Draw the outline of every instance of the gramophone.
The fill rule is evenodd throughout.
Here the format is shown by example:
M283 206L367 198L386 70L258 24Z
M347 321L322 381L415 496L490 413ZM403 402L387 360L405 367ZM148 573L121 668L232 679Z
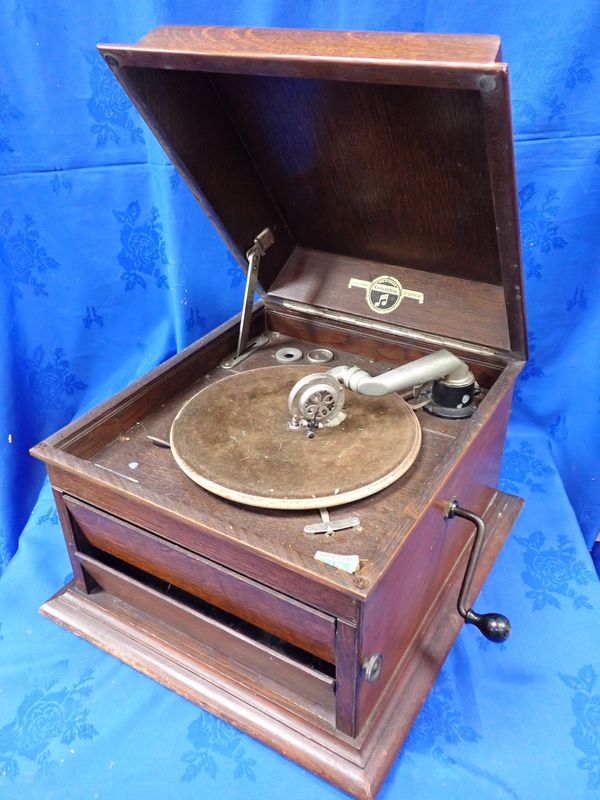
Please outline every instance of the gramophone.
M47 465L75 577L41 608L42 613L359 798L375 795L464 621L493 641L505 641L511 628L503 613L479 613L471 607L521 507L521 501L496 489L514 381L527 358L506 63L501 63L498 37L174 26L155 29L135 45L100 45L100 51L248 276L241 313L32 450Z

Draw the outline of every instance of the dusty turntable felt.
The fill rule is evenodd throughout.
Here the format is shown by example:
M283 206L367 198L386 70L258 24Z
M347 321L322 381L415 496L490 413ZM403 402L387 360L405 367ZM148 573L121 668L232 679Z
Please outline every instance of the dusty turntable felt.
M340 425L318 431L311 440L303 432L289 430L288 394L297 380L316 368L297 366L272 366L235 374L209 385L189 400L178 413L171 428L171 449L177 464L193 480L209 491L233 501L259 507L286 509L307 509L336 506L371 495L391 484L409 469L416 458L421 444L421 430L414 411L398 396L368 397L346 392L346 418Z

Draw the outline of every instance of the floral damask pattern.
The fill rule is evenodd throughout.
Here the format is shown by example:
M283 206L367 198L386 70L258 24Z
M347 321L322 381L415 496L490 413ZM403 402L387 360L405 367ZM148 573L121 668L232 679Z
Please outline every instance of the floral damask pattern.
M59 687L56 674L68 672L68 662L59 662L40 686L28 693L18 707L15 718L0 729L0 780L4 777L11 781L16 779L21 773L28 761L37 765L37 776L51 774L58 765L56 757L67 746L77 739L83 740L95 737L98 733L94 725L88 721L89 710L85 705L85 700L92 692L93 669L84 670L72 685Z
M153 4L155 9L155 13L159 18L163 15L172 16L177 15L178 11L178 5L177 0L154 0Z
M29 373L29 388L33 395L41 399L45 408L49 410L70 410L71 406L65 398L74 395L76 391L87 389L87 384L78 379L70 369L69 361L65 357L64 350L56 347L51 356L47 358L44 348L40 345L33 351L32 356L24 361Z
M144 136L142 128L136 125L131 116L136 114L129 99L96 50L84 51L83 55L90 67L89 79L92 95L87 104L89 113L95 121L90 130L96 137L96 146L101 149L111 143L120 144L120 137L116 129L121 128L129 134L131 143L144 143Z
M50 183L52 190L57 195L64 191L65 193L70 194L73 188L73 182L71 177L62 170L56 168L54 176Z
M309 798L338 795L308 776L210 717L187 728L201 713L173 696L167 716L163 697L132 670L106 662L104 696L135 697L138 702L100 703L99 679L86 682L95 692L72 698L99 734L62 743L69 717L63 700L54 714L42 704L75 684L81 669L105 657L38 618L34 602L71 577L48 496L21 530L32 504L42 464L27 460L26 447L93 402L96 392L79 388L94 375L110 376L113 364L138 363L140 351L157 358L174 345L196 338L239 305L245 270L219 245L178 174L164 163L144 124L93 46L96 40L131 42L157 23L196 23L205 5L209 19L220 11L209 3L151 0L150 5L89 2L80 14L75 4L7 0L4 17L11 28L0 53L0 162L4 170L0 208L14 217L9 232L0 231L1 247L20 230L25 237L25 214L39 232L37 245L60 264L25 272L32 250L8 267L0 248L0 280L11 292L0 305L9 315L4 350L9 402L2 402L4 497L0 519L0 563L21 549L0 581L0 726L5 770L20 771L15 780L0 775L0 799L7 800L162 797L263 799L270 794ZM579 800L598 795L600 650L593 623L600 607L598 584L576 565L588 559L580 527L592 538L600 515L593 477L598 474L594 431L600 423L600 387L594 384L594 321L600 309L595 268L600 242L600 159L596 4L588 0L571 3L443 3L341 4L328 0L306 0L312 26L399 30L477 30L501 33L510 65L530 324L534 331L530 359L517 386L503 487L529 498L520 518L495 575L514 625L514 636L500 647L466 630L415 726L415 732L382 794L389 798ZM151 206L158 205L170 268L156 255L156 238L139 251L135 240L118 241L122 227L111 210L123 212L134 199L141 209L128 230L150 224ZM62 647L72 669L55 676L53 685L29 684L29 666L38 671ZM299 9L293 4L278 4L278 24L294 26ZM483 657L489 678L470 687L468 672ZM172 284L173 303L155 285L154 268ZM110 395L124 380L120 369L98 389ZM162 726L146 725L139 711L153 708ZM230 23L246 23L243 4L236 4ZM38 690L41 698L16 714L27 696ZM254 9L268 24L273 3ZM557 534L565 534L578 552L570 554ZM572 374L581 375L582 392L572 391ZM156 347L145 347L160 322ZM32 752L48 741L37 759L16 751ZM524 634L534 624L536 648ZM553 693L550 702L538 692L543 685ZM46 428L34 422L39 407ZM544 542L529 535L541 528ZM57 762L54 779L45 778Z
M576 675L567 675L559 674L559 678L574 692L571 700L572 710L575 717L575 726L569 731L575 745L585 756L577 761L578 767L588 773L587 780L587 789L592 790L600 790L600 693L594 693L598 680L598 674L592 665L588 664L580 668Z
M535 332L530 331L528 335L528 341L529 357L518 377L514 395L515 401L522 402L524 398L523 384L532 379L544 377L544 371L539 365L536 351L537 349L537 338Z
M514 118L517 130L526 125L538 131L547 129L547 120L564 122L565 112L573 100L573 92L579 87L589 85L594 79L592 71L585 63L586 53L578 48L570 53L554 46L549 46L550 38L533 43L530 37L522 51L527 53L513 76L513 85L517 87L515 101ZM569 33L561 44L569 48L578 35L585 37L589 22L584 14L571 14L567 23L562 17L558 6L551 8L547 3L544 9L545 23L552 36L560 30L561 23L569 26ZM539 10L533 10L529 16L522 6L520 12L523 31L532 30L539 26L540 20ZM530 67L534 62L536 66L534 71Z
M13 22L17 27L21 27L22 23L25 21L32 25L37 22L37 13L35 9L35 5L33 2L24 0L15 0L13 11Z
M0 124L4 125L23 118L23 114L19 108L12 104L8 94L4 93L0 93ZM9 138L0 136L0 152L14 153L14 149Z
M558 233L559 225L555 220L559 210L558 201L558 192L554 189L548 189L544 199L536 206L532 202L536 194L535 183L531 182L525 185L519 192L519 200L521 235L524 263L527 277L542 278L542 264L536 259L539 252L546 254L555 249L563 249L567 244L566 240Z
M0 528L0 577L4 569L8 564L13 554L6 538L6 534L2 528Z
M168 262L159 210L153 206L149 217L143 224L137 224L141 213L141 209L138 201L132 201L124 211L113 210L114 216L121 225L120 238L122 248L118 255L118 260L123 269L121 279L125 281L125 287L128 292L138 286L145 289L147 286L146 277L153 277L157 287L169 288L166 274L162 272L162 267L167 266Z
M573 89L578 84L590 84L593 80L593 75L590 69L585 66L585 53L581 52L576 52L569 64L559 66L553 74L552 78L557 82L562 82L566 88Z
M565 441L568 437L568 427L566 417L564 414L559 414L549 428L550 435L553 440L559 442Z
M385 21L382 27L383 30L396 31L424 32L425 28L425 24L422 17L419 18L407 25L405 12L394 15Z
M570 601L575 609L592 608L587 596L577 591L576 587L585 586L596 578L582 560L578 559L576 549L566 536L559 534L556 547L546 547L546 537L543 532L538 530L525 537L514 536L514 540L524 548L524 560L526 568L522 575L524 583L531 588L524 595L533 601L532 610L538 611L550 606L558 609L562 607L561 600L565 599Z
M566 103L562 101L559 95L555 95L549 100L548 107L549 112L548 117L551 122L554 121L563 122L565 118L564 113L567 107ZM538 274L536 277L540 277Z
M461 714L457 709L454 695L445 672L442 670L412 728L407 741L407 751L412 751L429 753L437 760L450 765L456 762L444 751L444 744L457 744L461 742L475 742L481 738L479 733L462 721Z
M46 513L40 516L37 520L36 525L41 526L47 524L54 525L58 524L58 512L55 506L51 506Z
M173 171L170 176L169 181L170 187L173 192L176 192L180 185L182 181L181 176L177 170L173 168Z
M93 306L86 306L86 313L83 318L83 324L86 329L92 328L95 324L99 327L104 327L104 318L97 312L96 307L92 305Z
M560 64L553 72L551 76L552 84L567 89L569 93L579 85L584 85L592 83L593 79L593 75L591 71L584 63L586 57L584 53L578 52L573 55L571 61L567 64ZM567 102L563 102L564 95L555 94L550 100L549 105L549 121L557 120L562 123L566 120L564 112L567 110Z
M245 749L242 744L244 738L241 733L223 721L203 711L200 716L189 725L188 732L188 737L193 749L185 752L182 756L182 760L187 766L180 780L187 782L192 780L203 772L214 779L218 776L220 767L223 761L229 760L233 769L233 777L237 779L246 778L255 781L254 767L256 762L247 756Z
M239 264L229 252L227 254L227 259L230 265L227 269L227 274L230 278L230 288L232 289L245 282L245 276L243 271Z
M535 457L534 448L526 441L522 441L517 449L506 450L503 457L501 479L501 488L505 491L517 494L522 486L527 486L532 493L544 493L545 489L542 482L534 479L554 474L554 470Z
M40 243L40 233L34 226L34 220L27 214L23 219L23 227L14 231L15 220L9 211L4 211L0 216L0 260L11 277L16 296L22 299L23 293L17 284L29 286L33 289L35 295L48 296L47 285L38 279L37 274L44 274L56 269L60 266L56 260L48 255L45 248Z
M208 331L208 326L205 317L202 316L200 306L189 307L188 315L185 321L185 328L189 331L197 327L202 334Z
M583 286L577 286L574 291L572 297L567 301L566 310L570 312L574 310L584 311L588 305L588 298Z

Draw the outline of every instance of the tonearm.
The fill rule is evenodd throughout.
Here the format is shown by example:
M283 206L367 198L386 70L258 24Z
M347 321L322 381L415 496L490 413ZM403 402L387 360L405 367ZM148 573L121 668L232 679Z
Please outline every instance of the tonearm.
M356 366L337 366L325 373L312 373L299 380L291 390L288 400L288 405L291 415L290 427L295 430L304 428L313 433L322 427L338 425L344 418L344 387L359 394L370 396L381 396L397 392L401 392L431 384L429 399L424 405L430 413L444 417L461 418L470 416L474 409L473 401L478 389L475 379L467 364L445 349L440 350L376 376Z

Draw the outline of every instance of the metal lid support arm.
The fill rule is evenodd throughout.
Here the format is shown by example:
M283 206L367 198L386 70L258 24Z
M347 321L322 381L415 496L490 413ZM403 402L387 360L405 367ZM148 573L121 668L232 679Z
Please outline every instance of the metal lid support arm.
M237 360L246 350L247 346L258 274L260 259L274 242L274 237L270 228L265 228L255 239L251 248L247 251L246 256L248 263L247 277L244 296L236 355Z

